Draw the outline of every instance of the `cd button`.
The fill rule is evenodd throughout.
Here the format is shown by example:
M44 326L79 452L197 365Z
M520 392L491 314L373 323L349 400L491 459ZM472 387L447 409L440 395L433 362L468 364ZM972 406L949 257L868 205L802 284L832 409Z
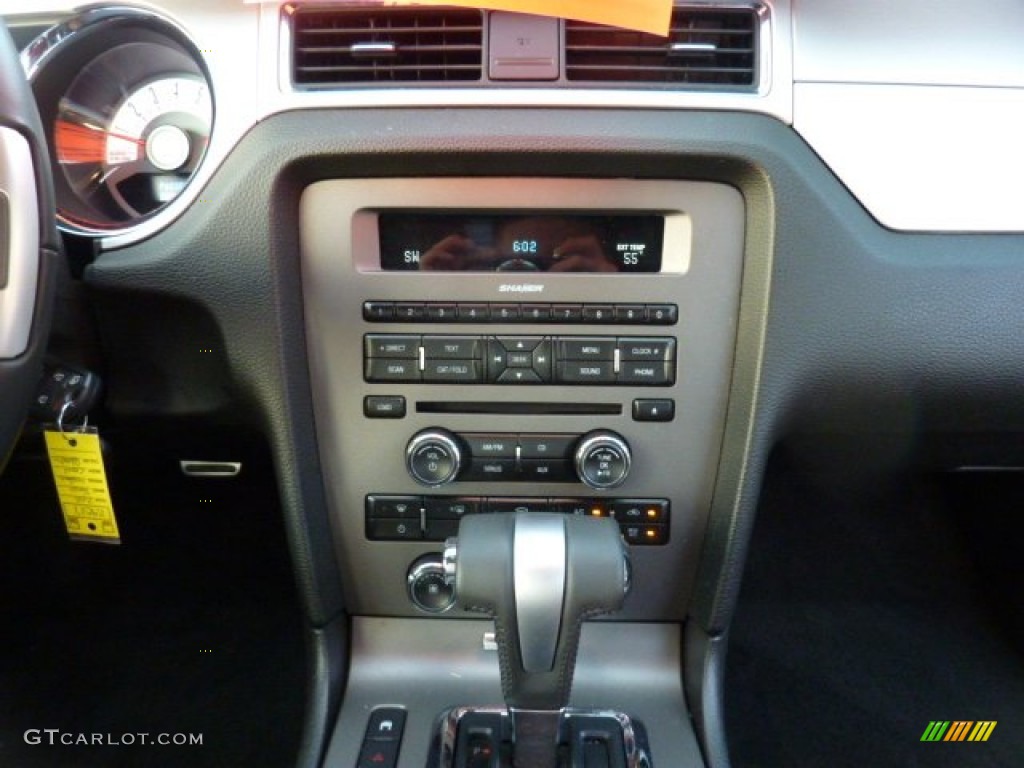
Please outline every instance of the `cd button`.
M524 434L519 436L520 456L524 459L567 459L571 457L573 447L578 439L577 435L554 435L534 434L528 435Z

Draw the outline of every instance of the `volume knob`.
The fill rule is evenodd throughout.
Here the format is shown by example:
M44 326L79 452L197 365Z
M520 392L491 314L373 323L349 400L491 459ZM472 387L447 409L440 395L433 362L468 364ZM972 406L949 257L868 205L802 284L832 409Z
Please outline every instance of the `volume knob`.
M426 486L435 487L454 481L462 467L463 455L458 438L451 432L438 428L431 428L418 433L411 438L406 450L406 464L409 474L419 483Z
M631 465L631 450L625 439L617 433L609 430L595 430L582 436L578 442L574 458L576 472L582 482L594 489L608 489L618 487L624 483L629 473Z

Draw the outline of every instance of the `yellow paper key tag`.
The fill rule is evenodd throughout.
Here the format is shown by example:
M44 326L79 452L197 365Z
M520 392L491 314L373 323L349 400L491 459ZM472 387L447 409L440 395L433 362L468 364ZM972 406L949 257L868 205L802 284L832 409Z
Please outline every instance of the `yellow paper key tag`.
M73 539L119 544L120 537L109 490L98 433L94 428L61 429L57 427L46 427L45 434L47 451L67 531Z

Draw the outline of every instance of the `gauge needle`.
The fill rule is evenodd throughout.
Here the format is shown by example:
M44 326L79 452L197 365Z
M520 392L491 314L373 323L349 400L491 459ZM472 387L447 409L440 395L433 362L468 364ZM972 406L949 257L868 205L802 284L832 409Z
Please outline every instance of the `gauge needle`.
M107 138L115 138L139 147L144 146L145 142L139 138L116 133L94 126L58 119L55 123L54 141L59 162L64 163L104 163L106 159Z

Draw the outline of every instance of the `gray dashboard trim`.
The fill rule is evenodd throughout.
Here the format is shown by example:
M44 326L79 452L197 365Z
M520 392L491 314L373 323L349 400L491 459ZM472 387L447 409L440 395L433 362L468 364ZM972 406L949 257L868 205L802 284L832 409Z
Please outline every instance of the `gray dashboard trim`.
M402 706L408 711L399 764L402 768L423 768L438 716L447 708L459 706L502 706L497 654L482 648L483 633L493 630L493 622L476 620L449 621L426 619L359 619L353 620L352 651L349 685L327 756L326 765L355 765L370 711L377 706ZM682 768L699 768L704 765L688 714L682 689L681 628L675 625L605 623L584 623L570 707L614 708L642 721L647 727L654 765Z
M1024 30L1024 16L1019 0L985 0L979 3L956 0L860 0L856 3L857 13L852 13L850 0L793 0L794 77L798 81L996 87L1024 87L1024 48L1019 44Z
M103 253L85 275L99 304L119 295L137 301L168 294L207 308L221 332L230 377L223 386L236 393L247 417L266 430L274 451L289 541L308 621L322 624L342 609L339 573L332 546L310 393L298 272L299 196L309 184L323 179L460 175L544 175L708 180L731 184L743 194L747 215L746 255L737 356L719 478L691 616L708 638L722 638L732 614L755 516L764 466L780 439L799 434L857 435L873 448L854 466L893 467L930 454L935 443L961 440L957 464L977 463L968 452L977 435L995 435L1018 444L1024 425L1020 382L1024 377L1023 235L905 234L886 230L864 210L796 133L771 117L737 113L593 110L583 122L575 110L508 110L497 122L491 110L391 110L289 112L268 119L241 142L208 186L209 205L193 207L168 231L124 250ZM159 351L195 342L164 322L147 348ZM168 387L178 386L182 371L163 369Z

